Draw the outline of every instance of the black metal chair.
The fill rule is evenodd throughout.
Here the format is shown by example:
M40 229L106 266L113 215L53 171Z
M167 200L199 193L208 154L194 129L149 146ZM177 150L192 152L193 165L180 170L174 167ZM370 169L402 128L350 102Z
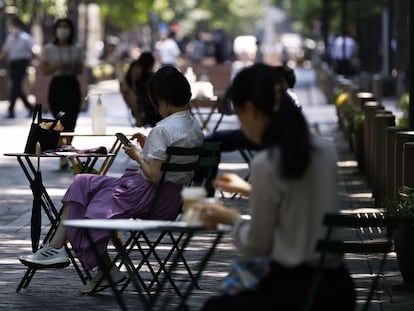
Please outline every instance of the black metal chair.
M129 265L129 268L133 270L143 290L149 295L151 290L155 284L159 285L161 274L167 279L177 294L181 296L181 293L176 284L167 267L168 264L174 254L179 255L179 260L184 266L191 281L197 289L199 287L193 273L184 256L181 242L185 240L186 231L179 234L166 230L159 233L141 231L137 232L130 232L124 243L120 236L116 237L117 241L112 242L123 244L123 249L129 258L127 263L120 260L120 251L115 255L112 264L116 264L120 267L124 264ZM208 168L210 172L217 163L220 143L214 142L205 142L201 148L191 148L169 147L167 150L168 157L161 167L163 174L153 201L148 211L147 217L151 217L151 211L156 206L158 198L162 192L165 175L169 172L177 172L194 171L197 166L204 166ZM190 161L185 164L174 163L174 156L188 156ZM150 274L149 280L141 276L141 273L145 266ZM121 293L125 290L129 283L128 279L121 288ZM99 281L98 283L95 289L99 287ZM180 215L176 215L178 220Z
M373 254L379 256L378 268L372 280L363 310L368 310L374 294L378 286L380 276L382 275L387 256L392 250L393 246L390 235L387 229L389 222L382 214L357 213L351 214L333 214L327 213L324 218L323 223L327 228L325 237L317 242L316 250L321 253L321 255L305 308L305 311L313 310L313 306L324 271L324 265L328 253L357 254ZM335 231L340 228L348 230L358 230L359 235L358 239L347 240L343 239L343 235L334 234ZM378 233L373 236L373 232Z

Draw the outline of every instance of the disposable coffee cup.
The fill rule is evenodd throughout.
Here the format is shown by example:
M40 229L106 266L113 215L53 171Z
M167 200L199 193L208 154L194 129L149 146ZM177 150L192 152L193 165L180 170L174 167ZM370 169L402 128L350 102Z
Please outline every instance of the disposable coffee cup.
M199 219L199 215L198 211L192 208L197 202L201 202L207 195L206 191L204 187L186 187L182 190L181 194L183 201L183 208L184 218L187 223L191 225L202 225Z
M184 215L184 219L189 225L200 226L203 224L200 220L200 211L190 206L186 213ZM203 198L195 202L201 203L203 206L207 206L207 213L209 213L209 205L222 204L223 204L222 200L221 200L217 198Z
M183 200L183 212L185 212L193 205L197 202L205 198L207 194L205 188L203 187L186 187L181 191L181 195Z

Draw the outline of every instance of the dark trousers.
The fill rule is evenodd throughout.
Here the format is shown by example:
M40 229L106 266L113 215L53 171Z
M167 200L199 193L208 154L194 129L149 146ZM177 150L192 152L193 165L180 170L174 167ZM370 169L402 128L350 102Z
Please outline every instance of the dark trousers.
M334 69L335 71L338 75L351 76L355 74L355 71L351 63L351 60L349 59L345 59L341 60L335 60L334 63Z
M25 107L31 110L32 108L28 100L26 95L23 91L22 86L23 81L26 75L27 68L30 63L30 59L22 59L20 60L14 60L10 62L9 67L9 74L11 85L9 97L9 103L10 101L9 109L9 113L13 114L15 105L17 98L21 98Z
M315 273L315 268L303 265L293 269L287 269L277 265L274 265L269 275L262 283L259 289L255 291L247 291L231 296L224 295L210 298L201 311L250 311L254 310L267 311L281 310L300 311L304 308ZM347 311L353 311L355 308L355 292L353 282L346 268L343 265L336 269L326 269L319 287L312 309L316 311L324 310Z
M75 129L77 119L80 111L81 101L81 95L80 84L76 76L59 76L57 77L53 77L49 87L49 92L48 96L49 106L54 117L56 117L59 112L62 111L66 113L61 121L65 132L73 132Z

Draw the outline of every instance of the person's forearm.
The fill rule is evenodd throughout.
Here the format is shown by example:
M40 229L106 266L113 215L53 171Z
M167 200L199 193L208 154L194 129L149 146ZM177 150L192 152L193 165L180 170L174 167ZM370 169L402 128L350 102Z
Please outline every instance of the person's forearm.
M250 197L251 190L251 186L250 184L246 182L246 184L241 188L240 188L239 192L242 196L246 197Z
M161 178L161 176L160 172L161 172L157 166L157 168L153 167L154 166L142 160L141 161L137 161L142 171L149 180L153 183L157 185L159 182Z

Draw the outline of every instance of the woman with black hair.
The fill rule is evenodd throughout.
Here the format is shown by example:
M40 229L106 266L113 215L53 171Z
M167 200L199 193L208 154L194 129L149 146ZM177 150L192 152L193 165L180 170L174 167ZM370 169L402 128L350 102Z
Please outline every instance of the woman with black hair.
M120 81L120 90L124 100L130 109L135 119L135 125L138 127L145 126L154 127L157 122L161 120L161 117L151 103L148 96L147 85L149 78L152 76L155 62L155 58L151 52L143 52L138 59L131 62L127 71L124 79Z
M226 293L219 296L210 298L202 310L206 311L237 310L302 310L308 294L319 258L319 253L315 252L317 239L324 237L323 218L326 212L338 212L336 152L332 143L317 136L312 136L309 131L307 122L301 110L286 93L287 85L280 70L263 64L256 64L243 70L236 76L228 90L227 94L240 121L242 130L250 140L263 148L251 162L250 175L251 184L249 205L251 212L251 220L243 219L236 209L227 208L219 204L198 205L202 221L207 228L214 228L219 223L233 225L234 242L241 254L243 260L251 260L255 258L267 258L270 262L268 272L255 289L241 291L235 294ZM344 265L342 256L332 256L326 266L313 310L354 310L355 298L353 283Z
M72 21L67 18L61 18L56 20L53 27L54 41L45 45L42 55L41 70L44 75L52 75L52 79L48 91L48 98L49 106L54 117L61 111L66 113L62 120L62 124L65 132L74 132L81 105L81 88L77 76L82 74L85 55L82 48L74 42L74 27Z
M62 200L63 204L60 220L89 218L93 219L134 218L148 218L148 210L156 192L157 186L162 175L161 165L167 158L166 151L168 146L184 147L189 148L202 146L203 136L200 126L191 114L188 108L188 103L191 97L191 88L183 74L173 67L163 67L152 75L148 83L149 96L155 108L163 118L152 130L147 137L139 133L134 135L142 147L142 154L133 143L123 147L127 155L136 162L137 168L126 169L123 175L118 178L93 174L77 174ZM54 235L49 242L33 254L21 256L20 261L27 266L39 268L45 268L69 264L69 259L64 246L68 239L85 269L91 269L97 266L97 261L90 244L83 231L73 228L69 228L59 225ZM165 176L164 186L156 205L151 212L150 219L173 220L179 212L181 200L181 190L192 178L192 172L175 172ZM111 262L107 249L110 233L106 231L91 231L92 238L107 266ZM93 279L81 289L81 293L90 293L104 273L99 269ZM113 280L117 283L124 279L125 275L120 272L117 267L113 267L111 273ZM109 287L109 282L105 279L98 290ZM175 163L185 163L189 159L177 157Z

